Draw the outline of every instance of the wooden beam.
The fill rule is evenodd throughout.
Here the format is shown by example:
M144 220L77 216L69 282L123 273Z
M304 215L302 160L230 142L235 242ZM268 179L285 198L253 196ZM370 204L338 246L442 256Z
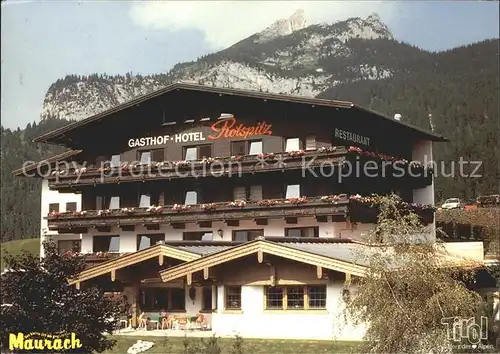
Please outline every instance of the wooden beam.
M209 269L211 268L207 267L205 269L204 267L203 273L203 277L206 281L209 277Z
M192 283L192 273L188 273L186 277L187 286L188 285L190 286Z
M351 230L352 232L352 225L351 220L349 216L347 216L345 220L346 224L345 228L348 230Z
M161 267L164 263L164 258L163 254L160 254L159 257L158 262L159 260L159 264Z
M323 268L321 266L317 266L317 278L320 279L322 278L323 274Z
M263 249L259 249L257 253L257 258L259 263L262 263L263 262L264 254L262 250Z
M271 286L275 286L276 284L276 275L275 266L271 265L270 268L270 278Z
M351 283L351 273L345 273L345 283L346 285L350 285Z

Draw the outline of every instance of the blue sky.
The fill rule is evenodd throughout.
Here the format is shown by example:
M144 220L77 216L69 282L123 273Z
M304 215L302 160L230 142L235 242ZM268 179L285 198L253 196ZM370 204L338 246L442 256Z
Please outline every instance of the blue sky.
M396 39L433 51L443 50L489 38L499 38L499 14L497 1L480 2L398 1L376 2L290 1L274 2L248 1L227 2L167 1L160 3L152 1L34 1L8 0L2 3L1 20L1 50L2 60L1 103L2 125L9 128L24 127L28 122L38 121L47 88L56 80L68 74L88 74L95 73L122 74L128 72L145 74L165 72L178 62L194 60L200 56L221 49L266 27L276 20L289 17L296 9L304 9L308 24L343 20L352 16L365 17L375 11L392 31Z

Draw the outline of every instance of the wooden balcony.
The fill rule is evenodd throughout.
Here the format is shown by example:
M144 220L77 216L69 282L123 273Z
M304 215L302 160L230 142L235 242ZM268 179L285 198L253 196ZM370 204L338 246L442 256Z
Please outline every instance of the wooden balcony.
M294 224L299 217L315 217L320 222L326 222L330 220L343 221L348 215L353 222L376 222L378 209L371 200L365 203L361 198L344 195L307 198L306 197L286 199L261 200L257 202L248 202L240 201L191 205L179 205L144 208L127 208L123 209L58 213L52 213L47 217L49 229L64 232L85 233L89 227L102 228L109 228L113 226L119 226L123 228L129 228L135 225L144 225L152 230L157 229L160 224L169 224L178 229L184 229L186 223L196 223L210 228L213 221L222 221L232 226L238 226L240 220L255 220L258 225L266 225L268 219L285 219L287 223ZM434 215L434 208L427 206L417 206L405 203L407 208L411 208L421 215L424 223L432 222Z
M265 172L296 170L312 170L322 167L337 167L348 161L358 161L363 162L369 160L387 161L393 164L398 164L412 170L415 175L420 171L428 186L431 182L432 174L422 172L429 171L424 166L384 155L362 151L358 148L332 147L308 151L286 152L282 153L244 156L218 157L193 161L166 161L158 163L145 164L129 163L123 162L121 167L111 168L110 167L89 169L84 168L68 171L55 171L48 177L50 189L69 189L79 186L88 186L100 184L114 184L128 182L134 182L184 178L235 176Z

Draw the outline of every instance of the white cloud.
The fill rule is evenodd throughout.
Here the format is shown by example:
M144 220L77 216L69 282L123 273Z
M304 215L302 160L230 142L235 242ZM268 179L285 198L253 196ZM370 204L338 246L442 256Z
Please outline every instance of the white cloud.
M188 29L195 29L203 32L206 41L214 49L221 49L264 29L275 21L290 17L297 9L304 9L307 25L322 22L331 23L354 16L365 17L375 11L381 16L382 20L386 20L395 13L396 2L384 2L366 1L362 2L344 1L190 1L145 1L133 3L130 10L130 16L135 24L142 27L172 31Z

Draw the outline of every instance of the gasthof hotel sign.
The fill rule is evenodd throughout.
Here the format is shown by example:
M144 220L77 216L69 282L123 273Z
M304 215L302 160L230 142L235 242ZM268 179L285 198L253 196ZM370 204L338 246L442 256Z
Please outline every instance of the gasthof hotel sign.
M170 135L151 136L132 139L128 139L128 146L132 148L135 147L140 147L160 145L166 144L170 142L177 143L197 142L199 141L214 140L237 137L246 139L253 136L272 135L272 125L265 122L261 122L252 126L248 126L237 122L236 118L228 118L224 119L220 119L211 126L211 133L206 137L203 132L199 131L197 132L181 133Z

